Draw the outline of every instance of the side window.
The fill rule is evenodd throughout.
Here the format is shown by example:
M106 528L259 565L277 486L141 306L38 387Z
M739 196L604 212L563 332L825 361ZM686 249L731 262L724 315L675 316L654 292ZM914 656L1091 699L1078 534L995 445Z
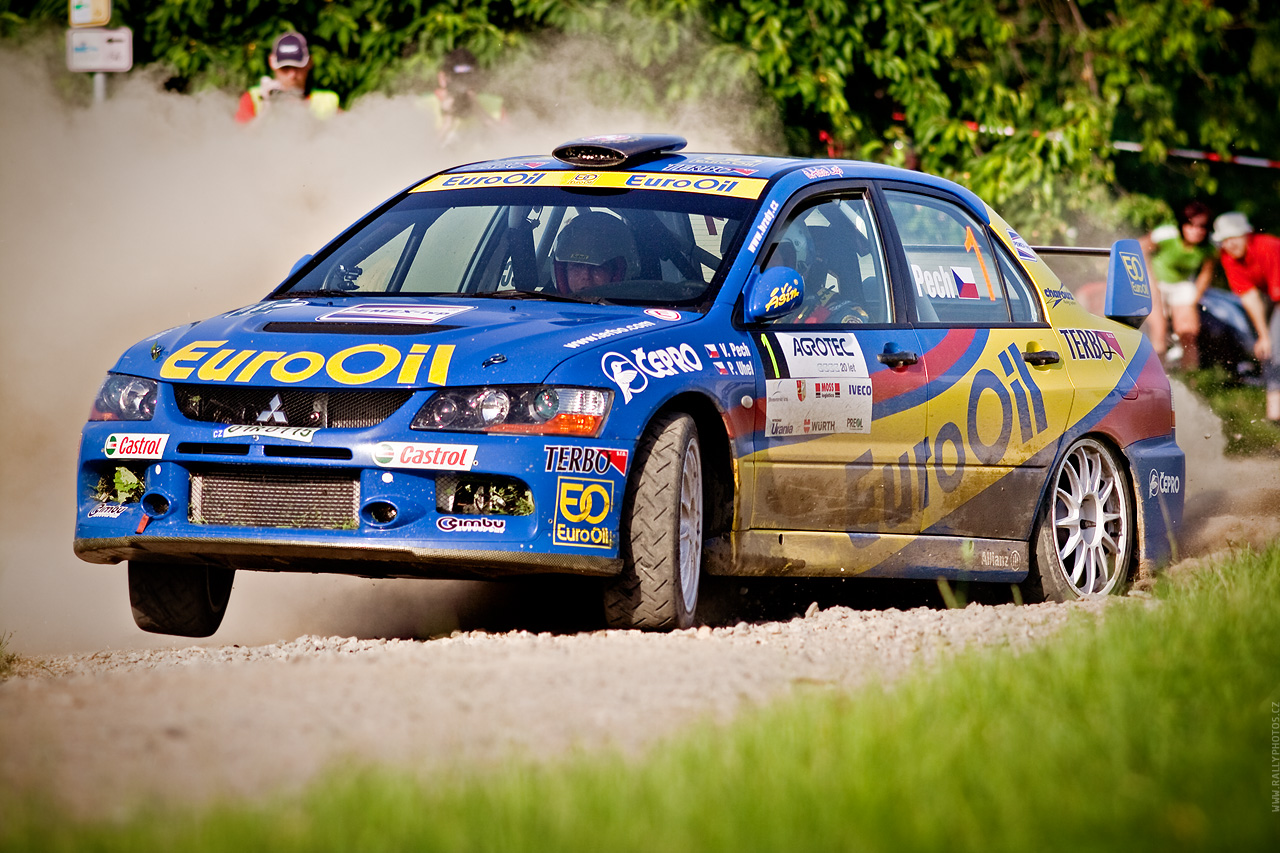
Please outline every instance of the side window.
M766 266L791 266L801 273L805 287L805 301L798 310L775 321L773 325L812 324L852 325L890 322L892 311L883 252L866 199L859 194L835 198L827 197L817 203L797 210L775 241L765 250Z
M993 249L984 226L957 205L929 196L891 190L886 192L892 217L898 230L912 278L912 290L919 320L924 323L968 324L973 323L1009 323L1011 316L1001 280L1000 258Z
M1042 321L1038 300L1035 296L1035 289L1030 279L1020 265L1013 260L1003 246L997 246L1002 276L1005 283L1010 312L1013 322L1018 323L1033 323Z

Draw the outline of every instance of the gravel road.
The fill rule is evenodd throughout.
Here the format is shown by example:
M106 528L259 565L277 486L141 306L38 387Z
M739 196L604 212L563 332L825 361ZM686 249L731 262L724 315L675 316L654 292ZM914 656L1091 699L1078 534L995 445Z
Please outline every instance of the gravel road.
M727 720L740 709L773 700L803 685L853 689L873 678L890 679L978 645L1019 647L1046 640L1074 614L1097 614L1106 606L1129 606L1150 598L1142 591L1112 602L1063 605L972 604L962 609L940 610L919 585L867 585L872 597L847 601L858 580L841 586L842 604L829 584L740 587L730 580L719 589L749 620L662 635L575 629L570 618L542 633L493 629L511 616L497 606L489 630L466 630L428 640L306 636L273 644L111 651L23 661L18 676L0 684L0 803L11 792L44 792L81 815L118 815L142 804L192 804L296 789L334 764L377 762L427 773L455 762L486 762L514 755L555 756L574 746L636 750L699 719ZM1183 540L1191 556L1232 544L1263 543L1280 532L1272 507L1280 491L1280 470L1274 462L1223 460L1217 422L1186 393L1178 393L1179 435L1192 463Z

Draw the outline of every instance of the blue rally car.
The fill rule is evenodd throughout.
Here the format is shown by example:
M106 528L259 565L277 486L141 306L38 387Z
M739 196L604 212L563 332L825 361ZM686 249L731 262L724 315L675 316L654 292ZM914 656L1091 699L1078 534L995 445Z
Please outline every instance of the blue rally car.
M393 197L294 269L264 301L147 338L120 357L96 397L80 450L75 552L97 564L126 561L135 622L146 631L206 637L221 624L236 570L331 572L363 576L488 578L519 573L567 573L599 577L607 623L614 626L669 630L694 623L701 574L962 579L1021 584L1025 598L1058 600L1122 592L1137 570L1168 559L1182 510L1184 458L1175 441L1169 382L1151 348L1135 328L1151 305L1145 264L1134 240L1113 246L1105 319L1085 312L1028 243L969 190L933 176L868 163L683 153L679 137L638 135L576 139L548 155L475 163L434 175Z

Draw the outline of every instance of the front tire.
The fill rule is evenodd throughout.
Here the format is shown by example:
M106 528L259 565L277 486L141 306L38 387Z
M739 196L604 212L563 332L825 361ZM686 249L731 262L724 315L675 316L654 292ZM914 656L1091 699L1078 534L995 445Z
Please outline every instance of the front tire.
M154 633L191 637L207 637L216 632L225 614L234 579L235 570L178 564L130 561L128 568L130 601L135 622L142 630Z
M696 425L689 415L675 414L658 419L648 428L637 447L635 466L624 498L620 548L624 563L623 573L607 584L604 597L606 620L610 627L667 630L686 628L693 624L700 584L704 513L703 500L703 471Z
M1085 438L1073 443L1056 467L1040 512L1032 545L1034 564L1023 586L1024 599L1035 601L1072 601L1080 598L1122 594L1128 588L1133 560L1134 515L1132 493L1123 467L1114 451L1095 439Z

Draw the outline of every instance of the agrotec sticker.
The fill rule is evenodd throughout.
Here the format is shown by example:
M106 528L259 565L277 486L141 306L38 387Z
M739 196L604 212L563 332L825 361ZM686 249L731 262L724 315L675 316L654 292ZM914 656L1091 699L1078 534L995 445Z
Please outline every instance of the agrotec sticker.
M144 459L161 459L170 434L149 434L113 433L107 437L103 449L104 454L109 458L118 459L133 458Z
M476 461L477 445L459 445L431 443L381 442L372 449L372 460L381 467L466 471L470 470Z

